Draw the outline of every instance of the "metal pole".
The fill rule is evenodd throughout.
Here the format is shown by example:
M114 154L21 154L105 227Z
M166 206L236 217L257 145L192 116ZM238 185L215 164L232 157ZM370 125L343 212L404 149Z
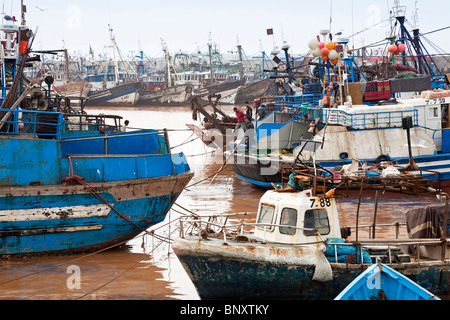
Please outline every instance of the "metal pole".
M363 178L361 178L361 185L358 204L357 210L356 221L356 242L358 242L359 238L359 215L361 202L362 198L363 188Z
M375 233L376 235L376 222L377 216L378 204L379 194L379 190L376 190L375 204L374 215L372 229L372 239L374 239L376 238Z
M168 132L166 128L164 130L164 136L167 149L167 153L170 154L171 154L170 141L169 142Z
M443 225L443 235L442 254L442 260L445 260L446 258L447 244L447 229L448 219L449 199L449 195L445 193L446 199L445 209Z

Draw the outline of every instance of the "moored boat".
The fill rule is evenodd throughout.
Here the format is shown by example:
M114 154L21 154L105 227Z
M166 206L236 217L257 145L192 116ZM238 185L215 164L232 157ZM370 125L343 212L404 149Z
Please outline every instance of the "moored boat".
M62 96L72 98L85 98L87 97L89 93L91 88L91 84L84 80L80 80L82 81L75 81L66 83L61 85L55 86L55 90Z
M2 44L8 55L3 56L5 64L18 66L11 86L2 80L2 92L8 93L0 98L3 102L0 112L0 147L2 155L0 162L0 256L4 257L81 252L102 249L125 242L157 223L162 221L193 175L182 153L172 154L166 130L142 130L126 132L122 125L120 116L90 115L71 107L65 98L46 99L45 90L37 83L21 87L28 48L27 28L5 28L7 38L17 40ZM22 46L20 53L18 43ZM37 96L40 100L35 102Z
M143 83L139 81L134 81L130 82L122 83L109 88L102 90L95 91L91 91L88 97L87 105L92 106L123 105L134 105L138 102L140 95L142 91Z
M130 239L155 224L164 220L165 216L193 175L183 154L171 154L166 132L152 130L144 130L129 132L120 132L120 118L112 117L118 125L105 123L105 116L75 115L65 115L57 112L24 110L0 110L10 116L2 123L11 127L1 134L2 164L0 194L0 252L1 256L78 252L104 248ZM19 132L19 113L24 127Z
M173 249L195 286L201 299L275 299L332 300L359 275L372 265L377 258L388 258L385 263L433 293L447 293L449 289L448 277L450 264L448 240L432 239L358 239L354 242L347 240L348 228L341 228L335 199L322 195L314 196L311 189L299 192L267 191L261 199L256 217L250 214L240 215L225 215L189 218L181 221L180 237L173 242ZM446 248L445 256L431 257L409 254L407 247L412 244L419 244L426 247Z

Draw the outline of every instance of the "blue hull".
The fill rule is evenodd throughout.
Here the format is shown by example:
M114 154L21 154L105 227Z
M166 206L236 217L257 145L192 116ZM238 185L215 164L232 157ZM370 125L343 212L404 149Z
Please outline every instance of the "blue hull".
M37 111L20 111L29 118L26 130L6 135L0 135L0 227L0 256L9 256L79 252L104 248L129 240L155 224L163 221L168 211L194 175L182 153L171 154L166 131L144 130L123 133L110 128L104 132L87 125L75 125L71 130L59 113L44 113L44 131Z
M237 178L257 186L267 188L271 188L273 184L278 185L282 183L282 177L281 170L272 174L264 174L265 168L271 165L275 168L280 168L282 163L292 166L292 162L283 161L277 158L272 159L270 164L266 161L263 163L256 158L245 155L237 155L231 165L236 173ZM428 179L434 181L439 181L444 185L450 184L450 153L429 156L425 156L414 158L414 160L421 170L424 170L423 174ZM318 163L324 168L331 170L344 164L349 164L352 162L326 161ZM403 158L399 159L394 159L399 165L404 166L409 163L409 158ZM364 159L369 163L374 163L376 159Z
M151 226L164 220L167 213L180 194L183 188L192 176L191 172L177 177L153 178L138 182L128 181L99 185L93 185L96 189L105 191L99 194L106 204L84 188L76 185L72 186L42 187L27 188L26 193L36 195L30 196L0 197L0 255L22 255L88 251L108 247L125 241L141 233ZM23 187L21 191L10 189L12 193L24 192ZM150 191L152 188L161 190L160 192ZM50 191L51 195L37 195L45 193Z

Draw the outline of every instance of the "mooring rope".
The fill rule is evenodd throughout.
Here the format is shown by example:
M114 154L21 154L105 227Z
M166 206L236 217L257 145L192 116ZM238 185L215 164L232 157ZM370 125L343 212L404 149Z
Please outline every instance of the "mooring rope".
M89 192L106 205L119 215L122 218L140 230L147 233L148 231L141 227L124 215L118 211L106 200L97 192L94 188L84 181L84 178L80 177L76 175L73 175L62 180L67 183L69 183L74 180L76 181L85 187Z
M67 183L75 181L86 188L90 193L114 211L122 218L136 227L144 233L137 236L132 239L125 240L121 242L105 248L97 250L97 251L85 254L83 256L60 263L53 266L36 271L25 275L1 282L0 285L3 285L42 273L86 258L124 244L128 242L142 237L143 242L143 246L145 245L144 236L149 235L161 242L155 246L152 243L152 249L149 253L144 253L144 257L129 267L124 271L109 281L85 294L75 299L81 299L106 286L119 278L126 273L134 268L145 259L149 257L157 248L165 242L169 244L171 243L171 236L180 229L178 225L167 237L157 234L154 232L170 224L174 223L181 219L181 217L176 218L176 219L165 224L161 224L156 228L149 231L141 227L132 221L127 217L118 211L89 184L81 177L73 174L73 166L71 157L69 155L69 176L63 180ZM224 166L214 174L203 179L195 183L185 187L185 191L190 187L201 183L217 175L227 167ZM190 210L176 203L173 203L190 214L198 217L198 215ZM169 210L173 210L181 215L186 216L186 214L172 208ZM188 143L197 139L196 138L174 147L175 148ZM197 155L190 155L193 156L197 156L204 155L216 152L215 149L214 151ZM167 130L170 131L191 131L189 130Z
M157 246L153 246L152 250L148 253L146 255L145 253L143 258L139 260L135 263L119 274L115 277L100 286L77 298L75 299L77 300L81 299L97 291L111 283L115 281L134 268L145 259L149 257L164 241L161 241ZM178 230L176 228L173 232L173 233ZM170 234L169 237L170 239Z

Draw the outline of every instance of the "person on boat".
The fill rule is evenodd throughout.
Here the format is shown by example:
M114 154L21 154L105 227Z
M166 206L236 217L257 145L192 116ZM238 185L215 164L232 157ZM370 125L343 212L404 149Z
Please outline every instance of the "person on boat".
M252 121L253 117L253 111L247 100L244 104L244 107L246 107L246 119L250 122Z
M125 120L124 125L121 126L120 131L122 132L126 132L126 130L129 124L129 120Z
M247 131L246 116L246 114L242 111L235 107L233 110L234 111L237 118L237 124L235 129L236 131L241 128L245 131L243 132Z
M294 172L289 176L289 181L285 187L281 189L277 188L278 193L279 192L294 192L306 190L309 188L310 180L312 180L308 177L299 175Z
M257 114L259 118L259 120L261 120L265 118L266 116L266 107L259 107L259 109L257 113Z

